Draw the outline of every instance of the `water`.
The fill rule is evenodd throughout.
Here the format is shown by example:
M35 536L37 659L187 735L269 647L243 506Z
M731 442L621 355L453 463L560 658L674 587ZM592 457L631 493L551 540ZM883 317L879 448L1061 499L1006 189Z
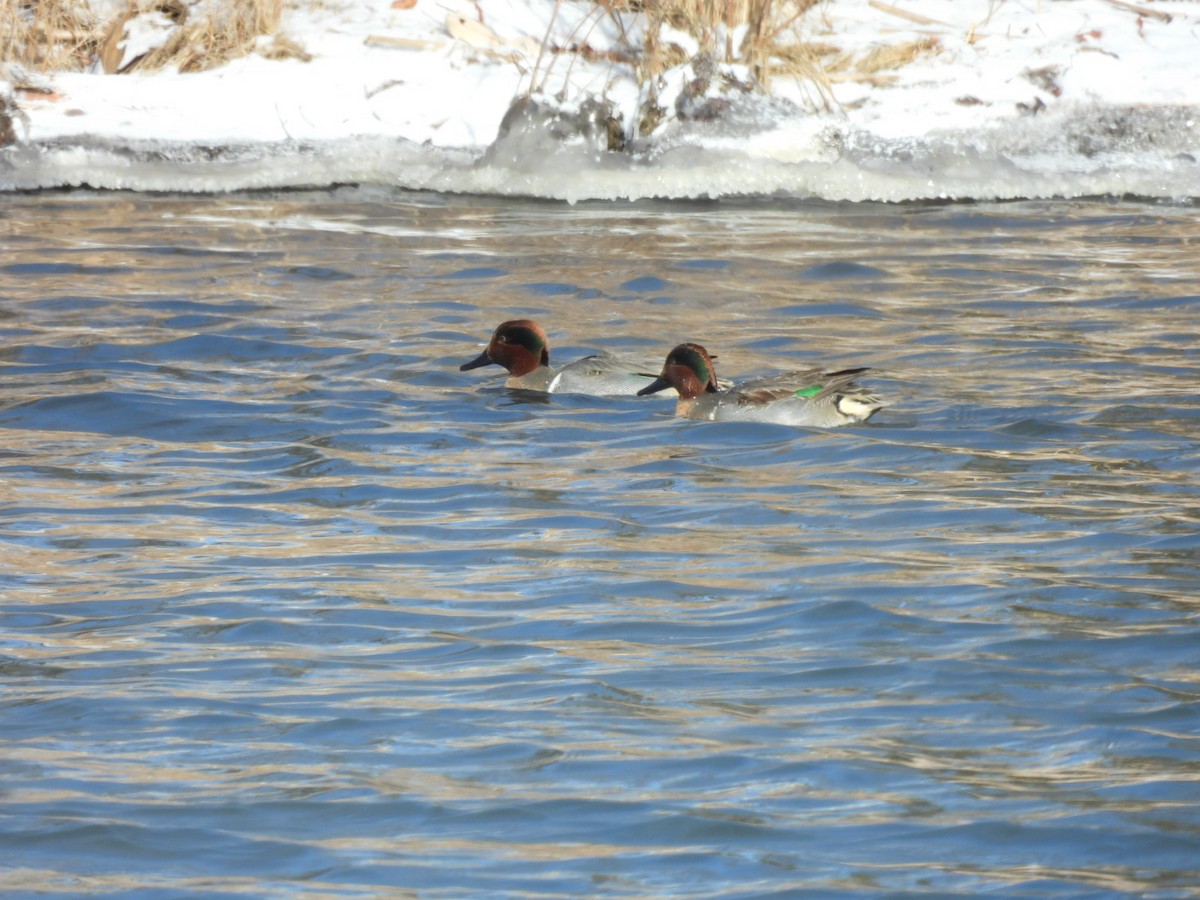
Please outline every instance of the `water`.
M203 197L75 193L6 196L3 210L0 607L1 889L9 897L897 896L1184 897L1200 894L1199 542L1199 223L1192 208L1101 202L886 206L769 202L566 206L361 189ZM675 420L669 400L518 397L498 387L498 369L458 372L498 322L519 312L543 321L560 362L597 347L657 360L680 339L706 343L725 378L817 363L877 366L867 382L895 403L865 426L825 431Z

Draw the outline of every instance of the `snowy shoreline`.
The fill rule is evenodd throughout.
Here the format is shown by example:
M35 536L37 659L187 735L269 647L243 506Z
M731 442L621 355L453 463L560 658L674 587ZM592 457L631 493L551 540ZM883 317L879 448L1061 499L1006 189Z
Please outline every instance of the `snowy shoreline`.
M310 59L267 59L255 53L203 73L62 74L42 77L37 89L2 87L19 111L11 118L15 141L0 151L0 190L76 187L197 192L368 183L415 189L576 200L784 195L843 200L998 199L1130 195L1182 203L1200 196L1200 2L1154 2L1131 7L1106 0L981 3L917 0L896 7L867 0L830 0L804 19L804 38L836 48L847 61L821 90L801 79L776 77L765 91L746 90L735 67L719 67L715 77L695 60L672 69L653 85L638 85L629 64L613 61L622 34L592 6L483 0L481 4L420 0L409 10L374 4L312 4L285 11L280 31L310 54ZM908 43L928 49L894 68L866 73L852 65L880 48ZM650 91L665 115L651 134L640 135L638 117ZM550 45L567 47L585 33L589 53L533 55L549 33ZM588 100L603 102L608 125L578 113ZM541 90L505 123L513 98L528 97L533 86ZM615 130L623 146L611 150Z

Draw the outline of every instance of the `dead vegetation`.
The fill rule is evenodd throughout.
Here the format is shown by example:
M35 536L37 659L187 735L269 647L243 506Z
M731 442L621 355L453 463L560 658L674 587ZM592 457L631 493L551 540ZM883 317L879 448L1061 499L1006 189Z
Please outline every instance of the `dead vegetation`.
M941 51L941 45L936 37L924 37L916 40L877 46L860 56L846 53L837 53L825 63L824 71L832 81L859 81L883 86L896 80L896 71L925 56L936 54Z
M833 104L832 82L851 80L883 85L895 81L895 72L917 59L940 52L942 46L935 36L879 45L866 52L848 53L835 45L813 37L822 32L831 9L815 0L599 0L599 8L620 25L622 34L635 33L624 24L632 13L646 17L641 47L630 48L639 82L650 82L668 70L697 58L747 67L752 81L765 88L775 78L787 78L806 87L815 106L828 108ZM870 3L883 18L896 17L907 20L912 15L879 0ZM683 47L688 41L672 37L679 33L686 34L695 47Z
M179 0L128 0L115 16L101 20L87 0L0 0L0 63L14 63L35 72L81 71L97 63L105 73L155 70L172 66L182 72L203 71L256 50L269 58L307 58L300 47L277 33L284 0L222 0L201 5ZM127 59L124 46L129 25L140 18L153 19L163 32L163 41L146 53Z
M78 71L94 65L108 73L174 68L182 72L203 71L253 52L272 58L308 58L304 50L278 32L285 0L128 0L116 15L101 21L87 0L0 0L0 65L12 62L33 72ZM626 38L626 48L609 52L614 63L631 65L640 83L649 82L673 68L697 58L746 67L751 81L765 87L774 78L794 79L811 87L819 103L829 106L832 80L887 81L889 72L940 49L936 38L927 38L877 48L865 55L850 56L829 43L811 39L830 9L814 0L596 0L596 16L609 18ZM138 19L155 21L164 38L141 55L130 59L125 48L127 27ZM585 36L568 47L542 47L539 57L572 54L591 59ZM883 15L896 15L895 8L879 0L871 3Z
M254 0L250 2L232 0L200 16L191 15L177 21L166 42L137 61L127 61L125 71L134 63L142 72L171 67L181 72L194 72L214 68L234 59L242 57L257 49L269 58L307 57L303 50L294 43L276 33L282 13L282 0ZM168 6L183 6L182 0L166 0ZM273 35L271 42L259 40Z
M764 85L774 76L787 75L820 78L819 66L815 65L817 57L799 36L799 24L819 0L600 0L598 6L626 32L625 21L633 14L645 16L642 45L637 50L639 80L644 82L688 60L692 55L677 42L663 36L673 30L690 36L698 48L697 55L719 62L747 66L756 81Z
M79 70L86 67L93 58L98 41L97 24L86 0L0 0L0 63L16 63L35 71Z

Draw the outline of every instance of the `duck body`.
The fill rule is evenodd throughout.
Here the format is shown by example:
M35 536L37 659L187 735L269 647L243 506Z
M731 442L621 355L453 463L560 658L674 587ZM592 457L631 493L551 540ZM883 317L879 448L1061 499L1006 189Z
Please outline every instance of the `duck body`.
M810 427L833 427L865 421L886 404L874 394L855 385L855 378L869 369L859 368L830 372L817 368L791 372L742 382L723 390L717 381L711 358L702 345L680 344L668 355L660 376L653 384L638 392L643 395L674 386L678 393L677 415L698 420L763 422Z
M635 364L604 352L589 356L561 367L551 367L548 340L544 330L530 319L510 320L497 327L484 351L475 359L459 367L463 371L490 365L501 365L510 374L504 385L509 388L546 393L568 393L598 396L623 395L632 396L655 381L654 375L643 371Z

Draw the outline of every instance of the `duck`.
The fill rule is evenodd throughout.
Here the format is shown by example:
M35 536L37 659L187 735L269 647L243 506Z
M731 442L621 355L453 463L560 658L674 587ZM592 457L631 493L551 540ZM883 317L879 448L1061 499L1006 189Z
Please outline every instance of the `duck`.
M784 373L737 383L724 390L717 380L711 356L703 346L695 343L684 343L675 347L667 356L660 376L651 384L637 391L639 396L650 394L672 387L678 392L677 416L700 420L766 422L798 426L831 427L864 422L887 404L876 395L859 387L853 380L870 369L865 367L826 372L819 368Z
M487 346L478 357L460 366L460 372L494 364L502 366L510 373L504 385L509 388L552 394L567 393L600 396L633 395L656 380L653 372L638 371L639 366L605 352L594 354L558 368L551 368L549 344L546 332L531 319L516 319L501 323L495 330Z

